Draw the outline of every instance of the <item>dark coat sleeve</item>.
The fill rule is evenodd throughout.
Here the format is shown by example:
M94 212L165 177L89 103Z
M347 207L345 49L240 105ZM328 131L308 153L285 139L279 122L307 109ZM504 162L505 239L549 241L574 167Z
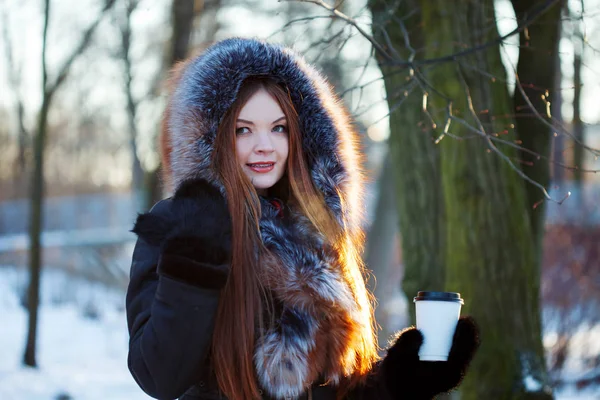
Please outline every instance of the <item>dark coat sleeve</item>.
M373 364L372 368L364 384L360 384L354 388L345 396L346 400L369 400L373 399L384 400L399 400L404 399L403 397L399 398L394 397L389 391L382 374L381 367L382 361L380 360Z
M202 282L194 281L192 284L160 271L214 269L214 266L202 264L185 257L162 257L159 247L151 245L139 237L134 250L126 301L127 320L130 337L128 360L128 366L135 380L148 395L161 400L177 398L199 380L209 351L220 292L212 283L203 287ZM167 199L160 202L151 210L151 214L161 215L168 214L171 200Z
M352 400L382 399L401 400L405 399L416 400L431 400L441 393L448 392L459 386L480 344L479 330L474 319L469 316L459 318L453 338L451 349L447 361L420 361L418 353L423 341L422 333L414 327L407 328L398 335L393 345L388 348L387 353L382 360L374 364L365 384L358 387L348 397Z

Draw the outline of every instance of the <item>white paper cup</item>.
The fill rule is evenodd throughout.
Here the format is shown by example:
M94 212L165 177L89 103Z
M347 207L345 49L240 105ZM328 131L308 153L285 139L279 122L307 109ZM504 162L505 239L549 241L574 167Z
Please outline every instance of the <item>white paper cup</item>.
M447 361L452 342L453 337L460 314L461 308L464 302L459 293L447 292L436 292L420 291L414 299L416 310L416 321L417 329L424 335L424 340L419 352L419 358L423 361Z

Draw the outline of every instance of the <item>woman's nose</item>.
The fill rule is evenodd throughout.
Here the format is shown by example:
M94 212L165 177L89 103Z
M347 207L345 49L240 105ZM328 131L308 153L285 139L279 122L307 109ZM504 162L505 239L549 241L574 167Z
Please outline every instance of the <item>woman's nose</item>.
M258 152L272 152L274 149L272 141L270 136L269 133L264 132L260 132L258 135L257 141L255 149Z

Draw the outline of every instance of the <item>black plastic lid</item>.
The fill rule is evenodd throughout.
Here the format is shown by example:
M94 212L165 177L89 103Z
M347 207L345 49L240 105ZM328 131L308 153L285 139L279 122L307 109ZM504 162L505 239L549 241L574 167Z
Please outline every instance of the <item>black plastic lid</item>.
M460 293L450 292L445 292L423 291L419 291L416 297L415 296L413 302L420 301L426 301L424 300L437 301L459 302L463 305L465 300L461 299Z

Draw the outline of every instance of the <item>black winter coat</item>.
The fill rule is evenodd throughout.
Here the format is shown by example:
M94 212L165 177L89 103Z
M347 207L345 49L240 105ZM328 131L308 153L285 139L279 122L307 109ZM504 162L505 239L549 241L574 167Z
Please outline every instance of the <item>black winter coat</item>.
M225 274L226 268L208 264L202 265L189 258L162 253L160 248L140 238L135 245L126 302L130 340L128 363L130 371L141 388L152 397L163 400L179 398L184 400L201 399L211 400L223 398L219 393L215 378L209 373L207 360L220 294L218 274ZM391 399L379 380L376 373L367 386L357 390L347 398L366 399ZM312 400L335 400L335 387L315 384L312 389ZM151 215L169 218L173 210L172 199L167 199L158 203L151 211ZM171 276L166 272L174 269L204 271L195 275L199 279L190 279L193 283L185 282L185 272L176 277ZM308 393L299 398L308 400ZM263 399L271 399L265 394ZM138 226L136 233L140 234Z

